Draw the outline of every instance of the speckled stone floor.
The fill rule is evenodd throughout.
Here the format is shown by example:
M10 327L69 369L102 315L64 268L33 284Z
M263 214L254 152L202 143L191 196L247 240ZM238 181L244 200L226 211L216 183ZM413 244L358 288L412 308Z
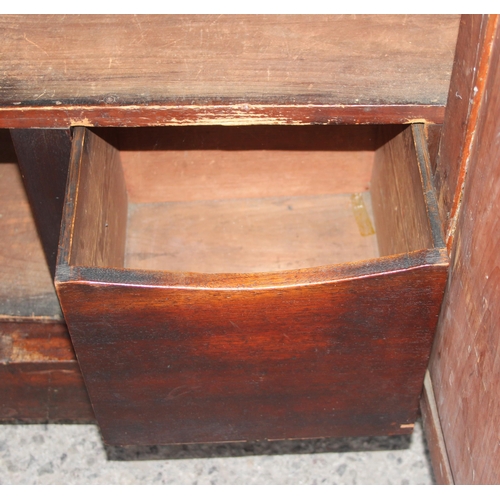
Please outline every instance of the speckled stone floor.
M92 425L0 425L0 484L279 484L433 484L432 473L421 426L418 421L413 436L403 436L300 441L152 447L144 448L104 448L97 427Z

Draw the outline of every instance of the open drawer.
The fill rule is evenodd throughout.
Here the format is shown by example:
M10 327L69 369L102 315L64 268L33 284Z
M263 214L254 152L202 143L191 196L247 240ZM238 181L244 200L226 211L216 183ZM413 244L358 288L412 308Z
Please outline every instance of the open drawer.
M446 281L448 261L441 234L430 176L429 159L422 124L405 127L386 126L190 127L108 130L96 132L75 128L56 276L57 292L104 440L113 446L411 433Z

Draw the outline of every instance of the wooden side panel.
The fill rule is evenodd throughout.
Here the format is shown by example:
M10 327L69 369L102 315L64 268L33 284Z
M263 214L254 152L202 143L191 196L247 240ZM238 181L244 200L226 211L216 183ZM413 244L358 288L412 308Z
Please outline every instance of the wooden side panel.
M371 191L374 216L380 255L391 255L438 246L429 221L429 212L421 170L428 161L428 154L421 150L426 147L424 141L420 140L416 143L414 130L417 126L407 128L403 132L388 142L376 152Z
M119 154L117 150L88 130L79 128L75 132L75 146L72 151L73 174L79 181L72 186L78 186L66 210L73 223L71 237L71 246L69 260L72 265L83 265L101 267L123 267L124 263L126 226L128 205L125 182Z
M76 268L67 277L69 282L58 282L58 292L104 439L108 444L154 444L410 433L417 414L418 403L446 276L447 263L439 251L352 266L358 279L331 279L337 268L317 268L304 284L299 271L277 274L283 285L265 285L266 275L201 275L206 284L194 285L196 275L174 275L186 286L154 286L159 274L138 284L134 273L109 271L101 276L109 282L86 281L87 270ZM89 272L97 279L99 271ZM79 275L81 282L71 280Z
M429 373L426 372L420 406L424 430L429 451L434 474L437 484L444 485L454 484L453 476L450 465L442 430L431 379Z
M497 27L485 89L471 148L467 177L451 256L450 277L440 318L430 369L452 471L456 484L498 484L500 480L500 448L498 444L500 423L500 287L500 181L500 28Z
M54 276L58 247L59 236L71 149L71 138L69 129L25 130L11 130L11 133L24 183L30 203L52 277Z
M351 122L402 123L417 119L441 120L448 89L459 16L398 16L386 15L338 16L242 15L220 16L102 16L1 16L0 23L3 45L1 65L4 72L0 92L0 126L7 127L102 125L115 126L204 123L327 123L340 118Z
M379 146L378 126L248 126L244 127L187 126L111 130L117 137L109 137L108 129L97 129L96 133L120 149L130 203L155 203L173 201L206 200L275 196L305 196L317 194L354 193L368 190L373 162L373 153ZM398 131L398 127L390 127L394 134Z
M485 88L485 84L495 27L498 22L498 15L464 15L461 19L451 81L449 91L441 142L435 175L435 183L438 195L440 213L448 248L451 249L458 211L462 197L463 185L467 170L471 147L477 129L480 106Z
M15 162L15 156L8 131L0 131L0 233L2 240L0 255L0 317L42 317L61 320L62 315L45 257L18 168Z
M122 152L121 156L131 202L140 203L159 203L173 201L207 200L288 196L306 196L320 194L359 193L368 190L373 162L374 153L370 151L343 152L339 151L210 151L182 151Z
M429 153L432 174L435 174L437 158L439 149L442 132L442 125L430 124L425 124L425 136Z
M94 422L93 413L78 363L75 357L66 327L63 323L33 322L26 320L22 322L0 322L0 422L16 422L37 423L70 421L75 422Z

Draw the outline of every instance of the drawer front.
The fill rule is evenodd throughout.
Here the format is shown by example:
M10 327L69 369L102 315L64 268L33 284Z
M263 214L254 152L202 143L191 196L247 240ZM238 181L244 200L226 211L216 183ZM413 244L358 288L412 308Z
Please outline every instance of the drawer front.
M447 269L432 264L432 258L425 256L420 267L386 273L392 262L372 276L329 283L256 289L185 289L160 286L123 285L95 283L81 275L81 282L61 285L60 293L74 344L104 440L110 444L183 443L408 433L416 419L419 397L438 314Z

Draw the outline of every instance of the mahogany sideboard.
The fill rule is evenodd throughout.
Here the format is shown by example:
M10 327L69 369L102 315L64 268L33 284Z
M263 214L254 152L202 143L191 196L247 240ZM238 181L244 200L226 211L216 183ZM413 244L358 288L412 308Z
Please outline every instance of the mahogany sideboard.
M383 16L0 16L3 46L0 88L1 167L0 226L4 240L0 269L0 420L6 422L93 422L95 418L80 367L105 437L145 436L144 421L150 422L148 441L176 439L185 442L201 428L200 436L267 437L259 426L231 431L240 420L265 421L276 437L312 437L326 397L338 404L337 423L320 422L330 435L410 432L421 390L420 405L436 477L439 483L498 483L500 477L499 336L498 233L500 154L500 30L498 16ZM218 260L204 260L204 242L190 258L184 247L167 247L189 225L186 216L192 206L223 215L211 231L219 237L234 221L244 203L246 216L268 222L267 214L279 213L295 237L286 240L287 258L255 273L255 255L234 246ZM165 435L148 405L140 407L140 397L161 409L177 398L210 400L213 415L197 425L180 413L187 434ZM238 351L242 368L219 380L221 389L208 394L184 380L197 367L218 381L213 356L222 367ZM331 333L311 334L310 324L323 333L331 304L345 308L346 328L334 338L340 357L318 355ZM119 248L125 236L119 217L136 222L128 267L145 270L173 254L165 269L179 268L167 276L152 270L127 274ZM295 393L282 400L277 421L263 418L276 401L257 399L247 409L241 401L254 397L270 378L285 395L296 372ZM165 201L183 208L178 223L163 223L158 232L173 235L155 244L143 225L156 221ZM175 380L176 389L163 396L161 383L144 379L142 368L154 363ZM193 284L216 298L198 325L191 322L206 305L203 299L186 299ZM340 254L340 267L330 268L331 249L312 259L310 242L317 239ZM346 210L354 215L359 232L336 244ZM120 347L102 303L114 309L127 342ZM302 343L277 350L277 331L283 347L301 318ZM322 215L321 204L335 194L335 228L323 229L333 215ZM195 273L240 273L219 275L217 293ZM175 168L163 180L155 162L163 154ZM167 342L150 318L157 315L175 335ZM387 399L387 414L377 413L369 399L380 399L377 390ZM246 227L233 238L259 244L260 238ZM361 304L355 312L335 299L338 290L344 290L346 302ZM237 330L265 330L252 344ZM331 365L360 352L331 378ZM294 307L295 320L279 308L284 296ZM145 247L155 248L155 264L145 268ZM78 363L54 287L54 278L78 357ZM371 201L381 257L375 247L370 219ZM271 201L259 212L249 200L257 196ZM241 295L242 280L257 290L248 300ZM148 295L151 288L168 289L175 285L182 292ZM387 164L396 187L380 182ZM206 222L191 229L191 238L208 232ZM395 362L411 367L411 376L391 369ZM178 373L161 359L185 363ZM327 173L332 161L339 165L335 181ZM128 427L118 423L125 408L130 411ZM214 191L225 202L215 204L205 194ZM389 298L403 305L402 313L388 307ZM260 358L279 360L273 365L255 366ZM380 303L380 283L392 293ZM248 391L232 401L223 394L236 394L244 386ZM292 426L283 425L285 415L297 414ZM310 295L302 292L306 284L320 284ZM350 331L357 331L356 347L349 348ZM159 312L159 296L173 313ZM408 335L391 337L394 324ZM236 383L253 372L250 386ZM266 242L281 234L271 226ZM138 178L138 161L149 174ZM350 405L367 411L342 413ZM238 421L225 416L241 408ZM196 415L197 403L190 403L189 415ZM296 267L311 270L297 278ZM265 289L280 289L273 299ZM398 293L398 279L407 284Z

